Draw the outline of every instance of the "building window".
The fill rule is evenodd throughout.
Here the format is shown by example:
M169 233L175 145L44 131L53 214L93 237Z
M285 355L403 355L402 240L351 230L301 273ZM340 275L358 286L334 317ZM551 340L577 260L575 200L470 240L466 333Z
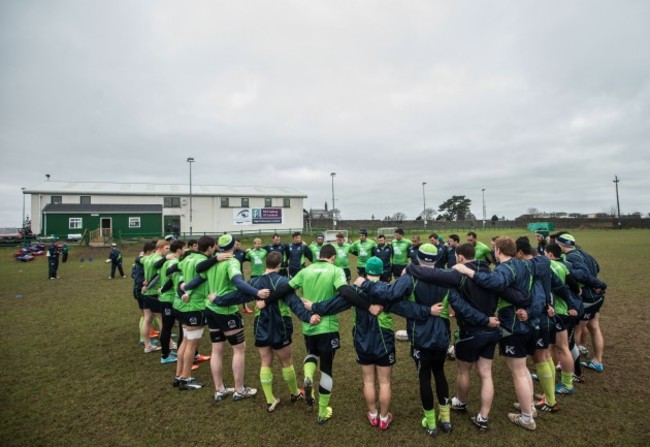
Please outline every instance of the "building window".
M241 201L241 207L246 208L250 207L249 206L249 198L242 198Z
M221 200L221 207L224 208L228 208L229 206L229 198L225 197L222 197Z
M288 208L290 207L290 198L283 198L283 207Z
M180 197L164 197L164 207L167 208L178 208L181 206L181 202Z
M62 202L62 196L58 195L54 195L52 196L51 197L51 204L61 204Z
M81 229L82 227L82 218L69 218L69 229Z
M83 205L90 205L91 203L91 196L80 196L80 204Z
M265 198L264 201L264 205L267 209L268 208L272 207L272 198Z
M131 228L140 228L141 226L141 218L139 217L129 217L128 222L128 227Z

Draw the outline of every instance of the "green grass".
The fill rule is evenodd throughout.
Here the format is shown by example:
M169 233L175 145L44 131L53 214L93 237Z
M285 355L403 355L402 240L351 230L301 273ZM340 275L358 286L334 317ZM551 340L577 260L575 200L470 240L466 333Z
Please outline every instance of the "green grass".
M645 315L648 311L645 277L649 263L650 230L606 231L574 231L579 244L599 260L603 279L610 284L601 322L606 342L604 374L587 371L587 384L577 386L577 394L559 399L561 411L558 415L541 414L536 433L527 432L508 423L506 416L515 400L512 382L502 359L496 356L494 371L496 394L487 434L478 433L465 415L452 414L454 433L429 440L418 426L421 413L415 369L406 343L398 343L398 361L393 373L393 425L385 434L367 426L360 369L354 361L349 313L342 317L342 345L334 363L333 420L323 427L315 424L316 413L302 404L290 405L285 398L275 413L267 414L262 393L251 401L214 403L209 366L204 363L194 375L209 386L195 392L180 392L170 386L175 366L159 364L158 354L144 354L137 342L138 310L131 294L132 280L107 280L109 267L103 262L109 250L71 247L69 262L60 266L60 280L48 281L46 258L20 264L11 258L14 249L0 248L0 318L3 373L0 378L0 446L108 446L205 445L286 446L367 445L384 446L441 443L448 445L647 445L650 435L647 419L650 397L647 375L650 343ZM259 388L259 361L251 337L252 315L245 315L248 341L246 383ZM298 325L294 340L294 362L300 381L302 373L303 344ZM289 397L277 365L274 369L275 391L279 397ZM449 361L446 367L452 396L455 388L455 363ZM477 410L477 381L473 378L470 410ZM136 245L125 248L126 271L137 250ZM206 335L200 347L204 354L211 350ZM483 232L478 237L486 242L497 232ZM232 384L232 374L226 366L225 381ZM525 231L510 230L510 236L524 235ZM396 318L398 330L404 326L403 320Z

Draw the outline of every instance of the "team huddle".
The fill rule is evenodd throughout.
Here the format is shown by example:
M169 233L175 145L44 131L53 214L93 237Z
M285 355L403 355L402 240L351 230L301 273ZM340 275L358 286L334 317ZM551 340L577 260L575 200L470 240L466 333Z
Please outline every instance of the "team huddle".
M424 244L417 235L408 240L400 228L389 243L383 234L372 240L364 229L351 245L341 232L330 245L320 233L310 246L303 242L300 232L294 233L292 243L284 244L277 233L265 247L257 237L252 248L244 251L232 235L204 236L197 241L164 240L146 243L133 268L134 295L142 312L141 335L145 353L161 351L161 364L176 363L176 372L172 384L180 390L196 390L205 386L191 375L197 360L209 360L216 401L255 397L257 389L244 385L246 343L240 306L255 302L253 334L261 360L260 383L270 413L281 403L273 390L273 358L277 355L292 404L301 401L318 408L317 423L324 424L334 415L330 403L335 353L340 347L339 314L353 307L353 341L357 362L361 366L368 423L385 431L391 424L391 372L396 360L394 316L404 317L411 356L415 362L423 413L418 423L429 437L452 430L451 411L467 412L472 367L476 369L481 387L478 413L471 415L471 422L481 431L488 429L488 418L494 396L491 367L497 346L512 376L517 400L508 420L521 427L535 431L537 412L558 413L557 395L573 394L575 382L584 382L583 366L602 373L603 340L598 317L607 285L597 277L600 269L595 259L577 246L572 234L537 232L538 245L535 249L528 238L494 237L491 249L469 231L466 244L454 233L446 240L433 232ZM301 321L306 351L303 363L303 381L300 389L292 358L293 314ZM457 366L456 393L451 397L444 367L446 358L455 358ZM232 347L233 388L224 384L223 376L226 343ZM212 345L211 356L201 356L197 350L206 325ZM580 360L587 331L591 337L594 355L587 363ZM161 320L159 345L151 335L153 320ZM357 278L351 286L350 256L356 256ZM244 281L242 263L250 262L251 279ZM533 380L539 381L544 394L534 395ZM172 341L172 328L179 322L178 341ZM532 375L526 364L529 355L536 370ZM452 335L451 321L455 318L457 328Z

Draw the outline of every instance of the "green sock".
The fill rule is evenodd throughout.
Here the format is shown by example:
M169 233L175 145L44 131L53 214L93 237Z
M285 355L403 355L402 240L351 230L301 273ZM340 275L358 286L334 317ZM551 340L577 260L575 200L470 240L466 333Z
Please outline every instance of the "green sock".
M439 415L440 421L445 422L450 422L450 406L451 405L448 404L444 405L439 405Z
M144 317L142 315L139 320L139 326L140 342L143 342L144 340L142 336L142 326L144 321Z
M551 369L547 361L540 363L536 363L535 365L539 380L542 386L545 395L546 401L548 405L552 406L556 404L555 395L555 384L553 380Z
M424 417L422 421L422 425L425 426L426 424L426 428L433 429L437 428L436 427L436 422L435 409L430 409L432 410L424 410Z
M547 361L551 369L552 377L554 385L556 382L556 374L557 372L555 363L554 363L552 358L549 358Z
M282 368L282 372L283 378L287 384L291 395L297 395L298 393L297 381L294 367L292 365L288 367Z
M263 391L265 395L266 400L268 404L272 404L275 400L272 387L273 377L272 369L268 367L260 367L260 379Z
M320 393L319 396L319 417L323 418L326 417L327 413L327 409L329 402L331 394L326 394Z
M316 370L317 365L313 362L308 362L304 364L304 377L309 379L313 381L314 374Z
M573 375L574 374L570 373L561 372L561 383L568 389L573 389Z

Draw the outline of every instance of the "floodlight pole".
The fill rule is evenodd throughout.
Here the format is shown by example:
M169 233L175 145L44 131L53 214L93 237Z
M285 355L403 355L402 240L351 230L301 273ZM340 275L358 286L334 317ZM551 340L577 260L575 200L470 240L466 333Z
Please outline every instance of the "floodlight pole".
M486 219L486 214L485 195L485 188L482 188L482 204L483 210L482 208L483 214L483 229L485 229Z
M424 228L425 232L426 230L427 221L426 210L426 203L425 188L426 182L422 182L422 186L423 204L423 211L422 216Z
M618 175L615 175L615 179L613 181L615 184L616 195L617 205L618 229L622 229L620 213L620 206L619 197L618 184L620 181L617 176Z
M188 157L186 161L188 162L189 166L189 209L190 231L190 238L193 233L193 206L192 183L192 164L196 160L192 157Z
M332 215L333 229L337 228L336 227L336 220L335 211L336 207L335 206L335 197L334 182L334 178L337 174L335 172L331 172L332 184L331 182L332 194Z
M25 226L25 222L26 218L25 211L25 187L22 187L21 190L22 190L23 198L22 217L22 227L24 230Z

